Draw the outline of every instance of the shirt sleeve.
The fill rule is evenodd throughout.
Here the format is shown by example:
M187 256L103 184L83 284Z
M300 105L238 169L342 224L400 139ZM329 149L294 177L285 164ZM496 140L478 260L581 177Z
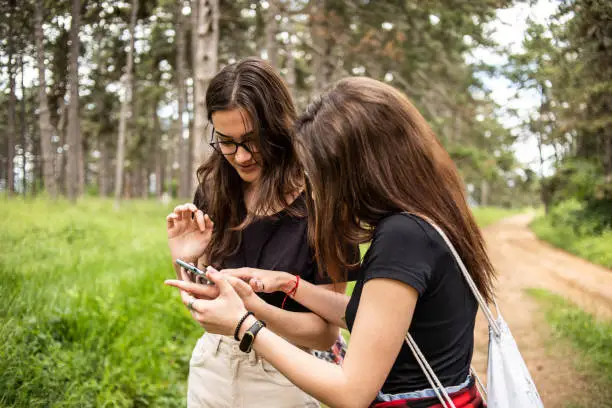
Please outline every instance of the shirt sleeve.
M430 283L435 263L436 244L413 216L401 214L394 214L382 220L376 228L370 247L364 258L362 266L364 282L377 278L386 278L400 281L416 289L421 297Z

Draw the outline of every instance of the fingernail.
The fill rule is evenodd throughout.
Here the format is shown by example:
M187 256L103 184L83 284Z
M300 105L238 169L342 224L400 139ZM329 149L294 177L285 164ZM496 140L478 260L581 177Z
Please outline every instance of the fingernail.
M211 266L207 266L206 269L208 272L213 273L219 273L219 271L215 269L215 268Z

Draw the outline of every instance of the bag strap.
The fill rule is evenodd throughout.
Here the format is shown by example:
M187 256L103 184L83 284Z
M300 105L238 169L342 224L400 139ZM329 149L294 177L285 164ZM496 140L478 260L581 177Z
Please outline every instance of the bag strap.
M431 387L444 408L456 408L452 400L434 372L411 335L407 332L405 340L426 377Z
M476 299L487 320L489 325L498 337L502 333L493 315L484 298L480 293L476 285L459 255L454 246L443 230L430 220L422 216L412 213L406 212L403 214L408 214L413 215L425 221L433 227L443 239L454 257L456 262L460 269L469 287ZM493 301L495 305L498 315L501 315L495 299Z
M433 227L443 239L454 257L469 287L486 317L490 327L498 337L501 332L493 316L491 311L483 297L478 290L475 283L469 274L465 265L450 240L441 228L427 218L413 213L405 212L405 214L411 214L425 221ZM452 400L441 383L409 332L407 332L405 340L427 379L431 387L444 408L456 408ZM483 396L486 400L486 390L483 386L475 370L470 366L471 374L474 376L484 395ZM498 315L501 315L495 299L493 299Z

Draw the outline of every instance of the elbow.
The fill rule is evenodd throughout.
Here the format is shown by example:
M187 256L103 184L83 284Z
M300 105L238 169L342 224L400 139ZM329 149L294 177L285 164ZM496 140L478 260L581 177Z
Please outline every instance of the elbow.
M366 408L370 406L376 397L369 398L362 394L347 394L348 396L345 400L341 402L336 406L343 408Z
M328 324L326 328L314 341L312 348L319 350L325 351L331 348L335 343L337 339L340 334L340 331L338 327L331 324Z

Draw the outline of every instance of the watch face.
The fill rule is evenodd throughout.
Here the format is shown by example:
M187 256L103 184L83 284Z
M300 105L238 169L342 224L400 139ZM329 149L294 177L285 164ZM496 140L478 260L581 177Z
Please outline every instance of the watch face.
M250 331L246 331L248 332L245 332L239 346L240 350L247 353L251 351L252 345L254 340L254 336Z

